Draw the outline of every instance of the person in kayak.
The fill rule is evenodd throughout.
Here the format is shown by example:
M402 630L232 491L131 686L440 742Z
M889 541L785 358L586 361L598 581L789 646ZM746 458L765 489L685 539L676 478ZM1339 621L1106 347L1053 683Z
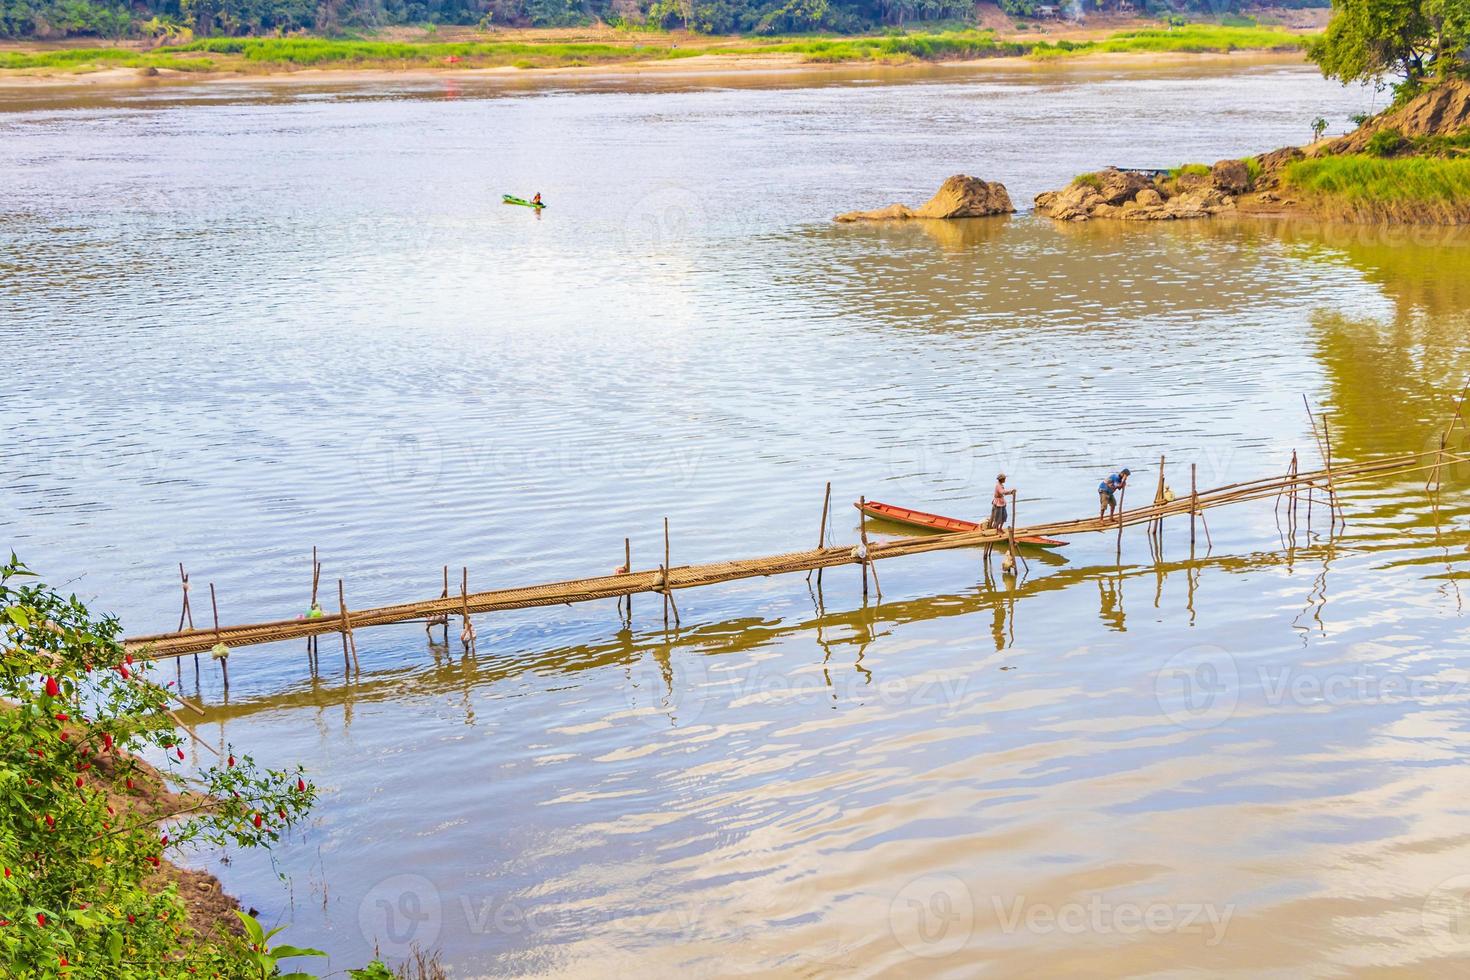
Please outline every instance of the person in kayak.
M992 529L999 530L1004 528L1008 519L1008 515L1006 495L1006 475L1002 472L997 475L993 495L990 522Z
M1109 475L1098 487L1100 506L1099 520L1116 512L1117 502L1117 492L1122 490L1131 474L1129 468L1124 468L1119 471Z
M542 196L540 192L537 192L534 196L531 203L538 207L542 205Z

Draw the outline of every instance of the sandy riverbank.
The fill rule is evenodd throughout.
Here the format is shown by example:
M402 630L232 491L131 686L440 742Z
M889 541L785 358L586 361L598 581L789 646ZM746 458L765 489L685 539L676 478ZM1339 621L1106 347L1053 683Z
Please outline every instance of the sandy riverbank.
M1321 28L1319 12L1309 11L1261 22L1265 30L1198 24L1172 31L1155 21L1133 17L1092 17L1085 23L1012 23L1009 18L980 22L973 31L895 36L766 38L691 35L679 32L633 33L606 28L480 32L469 28L434 30L394 29L363 43L306 38L218 39L179 48L135 42L0 43L0 87L64 86L69 87L128 86L232 80L380 82L384 80L573 77L740 77L808 72L832 75L847 71L993 67L1010 70L1039 65L1157 65L1250 59L1301 60L1292 38ZM1131 32L1145 32L1141 43Z
M674 60L654 60L532 68L505 65L479 68L433 68L420 65L401 68L314 68L195 72L166 69L107 68L82 72L25 72L0 69L0 89L68 88L89 89L252 82L279 85L310 85L323 83L376 84L395 82L444 82L507 79L525 81L582 78L682 78L713 80L722 77L756 82L799 73L837 78L846 75L870 75L875 71L916 74L938 71L1054 71L1105 66L1146 70L1151 68L1193 64L1231 66L1305 63L1300 51L1243 51L1225 52L1130 53L1096 52L1043 60L1024 55L935 62L922 61L892 62L813 62L797 54L702 55Z

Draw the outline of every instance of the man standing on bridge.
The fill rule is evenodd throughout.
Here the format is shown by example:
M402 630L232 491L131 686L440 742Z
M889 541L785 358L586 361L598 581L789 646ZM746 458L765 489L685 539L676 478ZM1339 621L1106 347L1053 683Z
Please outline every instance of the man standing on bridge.
M1131 472L1128 468L1124 468L1119 471L1109 475L1098 487L1100 506L1099 519L1116 514L1117 502L1117 494L1125 487Z
M997 475L993 496L990 520L991 527L995 530L1003 530L1008 520L1006 476L1003 472Z

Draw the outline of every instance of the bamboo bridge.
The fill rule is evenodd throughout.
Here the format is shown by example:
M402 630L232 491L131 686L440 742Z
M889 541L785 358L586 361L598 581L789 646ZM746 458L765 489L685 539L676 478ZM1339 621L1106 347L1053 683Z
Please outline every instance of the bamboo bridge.
M1116 533L1120 543L1124 527L1147 524L1152 535L1160 533L1165 518L1189 518L1192 544L1196 519L1203 523L1205 510L1274 497L1279 521L1282 505L1294 535L1301 505L1325 507L1329 528L1343 520L1338 489L1355 482L1429 471L1425 486L1438 485L1444 464L1470 460L1446 449L1448 437L1459 419L1458 412L1436 449L1332 466L1330 437L1324 432L1317 438L1326 464L1322 469L1299 472L1295 453L1287 473L1199 491L1192 466L1190 492L1176 497L1166 492L1162 459L1152 502L1129 510L1120 505L1117 515L1014 527L999 532L991 529L869 542L864 517L858 543L696 565L669 566L668 523L665 519L665 562L656 568L634 571L627 563L617 574L471 593L464 578L459 595L450 594L447 568L443 593L438 597L374 608L348 610L339 580L339 610L310 617L221 626L216 613L213 627L193 628L186 576L180 568L184 584L184 611L178 631L131 637L124 642L129 653L157 661L210 651L223 661L233 648L306 638L312 651L317 636L341 634L345 659L355 660L355 629L418 622L444 627L447 643L450 617L463 620L462 642L471 650L475 642L472 615L611 599L626 600L630 620L632 596L645 593L663 596L665 623L671 606L678 622L675 591L746 579L825 569L854 564L862 565L864 596L870 571L881 595L875 563L884 559L982 546L989 561L991 550L1001 545L1014 563L1018 537ZM830 483L819 540L826 541ZM182 628L186 616L191 628Z

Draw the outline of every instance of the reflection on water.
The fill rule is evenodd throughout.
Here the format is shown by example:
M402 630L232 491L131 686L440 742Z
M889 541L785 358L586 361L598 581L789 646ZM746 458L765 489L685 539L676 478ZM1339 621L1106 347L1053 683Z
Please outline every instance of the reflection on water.
M1468 369L1464 248L1454 236L1405 243L1260 223L1054 225L1031 217L839 228L830 214L927 195L954 170L1006 181L1018 203L1102 161L1147 165L1232 156L1299 138L1304 120L1361 110L1363 99L1291 66L1241 70L945 75L902 86L881 73L737 90L686 81L442 92L407 86L28 96L0 116L0 336L5 344L0 532L29 561L147 631L177 619L177 559L219 590L225 619L287 617L305 609L313 544L356 606L439 594L442 564L469 566L471 589L604 572L622 561L625 535L640 566L660 560L667 516L676 564L787 550L816 538L824 482L833 480L833 542L853 541L859 494L967 517L983 515L995 470L1009 473L1023 524L1090 512L1100 476L1128 464L1146 487L1162 454L1173 486L1217 485L1317 461L1301 395L1326 413L1342 459L1434 445ZM1469 785L1463 596L1470 474L1451 465L1436 496L1417 474L1345 487L1346 530L1329 539L1321 506L1293 532L1268 502L1210 512L1191 553L1186 522L1170 521L1157 555L1141 533L1086 536L1006 577L971 551L886 562L881 602L863 603L857 567L733 584L680 595L683 628L665 633L655 600L638 596L630 629L609 603L480 617L477 654L427 644L418 626L359 633L362 675L343 679L327 642L317 678L296 645L241 651L227 698L209 662L198 672L206 736L311 768L325 789L316 820L276 857L198 855L241 899L333 955L333 970L424 944L465 976L759 972L1033 976L1156 973L1450 975L1466 953L1457 923L1470 861L1461 812ZM540 190L553 205L539 221L497 195ZM195 666L163 667L194 691Z

